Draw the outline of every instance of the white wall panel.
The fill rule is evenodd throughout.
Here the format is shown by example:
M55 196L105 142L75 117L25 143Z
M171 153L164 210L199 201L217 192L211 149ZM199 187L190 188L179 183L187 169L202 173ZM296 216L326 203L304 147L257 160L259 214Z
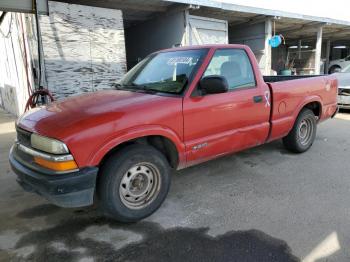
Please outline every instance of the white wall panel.
M13 13L8 13L0 27L1 32L0 35L0 106L9 112L15 115L21 115L24 111L25 104L28 98L28 87L33 87L34 85L33 75L31 66L31 61L32 55L30 51L30 38L34 38L32 34L29 30L32 23L32 15L19 14ZM29 65L27 69L25 65Z
M41 27L47 80L49 89L53 93L56 98L60 98L75 94L111 88L113 83L120 79L126 70L125 46L122 14L120 10L100 8L49 1L49 16L42 16L40 22Z
M228 25L227 21L215 19L204 17L189 15L189 21L190 45L211 44L228 44Z

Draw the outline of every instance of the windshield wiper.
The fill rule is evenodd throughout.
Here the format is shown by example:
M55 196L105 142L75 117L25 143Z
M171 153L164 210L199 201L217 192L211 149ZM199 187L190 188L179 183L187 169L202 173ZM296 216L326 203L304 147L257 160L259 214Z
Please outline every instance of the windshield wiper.
M131 89L133 89L142 91L150 93L155 93L160 92L160 91L149 88L147 85L140 85L133 83L132 82L130 86L133 88Z
M114 85L115 88L119 90L125 90L136 91L151 93L156 93L159 91L151 89L145 85L138 85L134 83L123 85L118 83Z
M113 87L118 90L123 90L124 88L123 89L124 86L119 83L115 83L114 82Z
M131 89L137 89L134 87L138 87L137 85L133 84L129 84L125 85L125 84L116 83L113 85L116 89L120 90Z
M133 89L141 91L148 93L152 93L153 94L159 92L159 91L152 89L151 89L148 87L144 85L137 85L137 87Z

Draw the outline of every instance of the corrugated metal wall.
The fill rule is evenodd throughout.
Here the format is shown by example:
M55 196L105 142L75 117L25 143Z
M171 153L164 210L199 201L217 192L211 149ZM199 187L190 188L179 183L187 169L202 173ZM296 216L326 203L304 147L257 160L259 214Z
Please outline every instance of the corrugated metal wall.
M113 83L120 79L126 71L126 60L123 21L122 12L118 10L92 7L49 1L49 16L42 16L40 20L41 28L47 81L49 90L53 93L56 98L60 98L75 94L111 88Z

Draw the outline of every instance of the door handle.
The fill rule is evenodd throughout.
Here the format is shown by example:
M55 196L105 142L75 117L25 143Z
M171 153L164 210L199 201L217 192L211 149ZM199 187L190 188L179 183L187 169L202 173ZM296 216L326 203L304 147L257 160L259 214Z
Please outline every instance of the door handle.
M254 103L261 103L263 100L263 96L259 95L260 96L254 96L253 99Z

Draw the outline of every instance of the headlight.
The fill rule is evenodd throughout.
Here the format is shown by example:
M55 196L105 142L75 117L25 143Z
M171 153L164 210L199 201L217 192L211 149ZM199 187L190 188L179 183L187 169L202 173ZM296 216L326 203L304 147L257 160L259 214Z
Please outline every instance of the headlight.
M31 146L36 149L49 153L56 154L65 154L69 153L69 151L67 147L64 143L57 140L38 135L33 133L31 136Z

